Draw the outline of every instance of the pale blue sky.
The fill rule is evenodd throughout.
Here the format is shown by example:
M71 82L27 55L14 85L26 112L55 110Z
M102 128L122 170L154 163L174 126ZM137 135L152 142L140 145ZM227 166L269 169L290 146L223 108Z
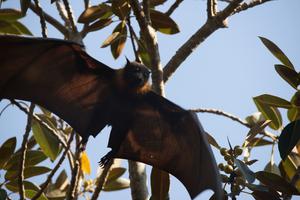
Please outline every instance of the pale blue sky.
M243 118L257 111L251 97L266 93L276 95L289 100L293 94L294 90L278 76L274 69L274 64L279 63L261 43L257 36L264 36L275 42L288 56L298 71L300 62L299 56L300 48L300 0L276 0L274 1L238 14L229 19L229 28L219 30L206 40L181 66L166 84L166 97L185 108L214 108L223 110ZM166 64L176 51L206 20L206 0L185 0L171 17L179 24L181 32L171 36L158 33L158 37L162 66ZM241 145L246 135L248 130L235 122L225 118L209 114L198 114L205 129L215 137L221 146L227 146L227 136L233 145ZM102 43L112 31L113 27L89 35L84 41L88 52L94 57L110 66L121 67L125 62L125 55L132 59L134 58L129 41L126 46L125 50L118 60L114 60L108 48L104 49L99 48ZM24 114L13 108L9 108L0 119L0 144L8 138L16 135L20 146L21 138L25 128L26 119ZM108 135L107 131L104 131L94 139L91 138L87 147L87 152L91 160L93 178L95 174L98 160L105 154ZM250 168L255 171L262 170L269 159L271 148L259 148L253 151L252 158L260 160ZM170 198L184 200L189 198L186 190L180 182L172 178L171 183ZM109 200L116 199L130 200L130 190L109 193L105 192L100 194L101 199ZM28 12L29 17L23 21L36 36L40 36L40 30L39 19ZM63 37L49 26L49 37ZM19 1L10 1L3 6L14 7L19 7ZM76 18L80 13L82 4L74 5ZM162 6L158 9L164 11L169 7L170 3ZM280 161L277 148L275 158L276 164ZM243 195L238 199L253 199L248 195ZM209 199L205 194L197 197L196 199ZM222 158L216 153L217 162L222 162ZM4 106L6 102L0 102L0 109ZM56 10L49 7L52 13ZM43 4L45 9L49 4ZM283 116L287 113L282 110ZM99 1L93 1L95 5ZM147 167L149 172L151 167Z

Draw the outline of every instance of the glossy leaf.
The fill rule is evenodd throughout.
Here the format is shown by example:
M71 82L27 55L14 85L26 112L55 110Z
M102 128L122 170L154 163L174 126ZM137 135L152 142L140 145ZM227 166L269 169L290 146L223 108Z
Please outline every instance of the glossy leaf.
M282 127L282 118L280 113L278 109L274 107L264 104L257 100L255 96L253 99L259 111L263 114L264 118L272 121L269 126L273 129L276 130L277 130Z
M254 172L252 172L244 162L238 159L234 159L234 163L235 163L238 169L240 169L240 170L242 173L244 177L248 182L249 183L253 183L255 180L255 176Z
M110 45L115 41L116 41L116 39L120 36L120 32L114 32L102 43L101 48L104 48Z
M251 147L255 147L269 145L273 144L273 142L265 139L263 138L253 138L249 143L247 146Z
M267 94L265 94L255 97L256 101L258 101L263 104L265 104L271 106L283 108L291 108L292 106L292 104L288 101L279 97Z
M254 191L252 194L252 195L255 199L256 200L281 200L279 194L276 195L276 193L267 192L263 191Z
M300 129L300 120L298 120L290 123L283 129L279 138L278 146L280 155L282 159L283 160L284 160L298 142L300 138L300 133L299 135Z
M271 162L268 162L264 169L264 171L279 175L279 176L281 175L280 171L278 167L275 163L270 161Z
M165 200L169 199L170 178L169 174L161 170L154 168L152 168L151 175L151 195L150 200Z
M25 159L25 167L32 166L33 166L45 160L47 157L42 151L38 150L30 150L26 152ZM4 167L5 170L14 169L18 169L18 168L20 164L21 157L21 152L19 152L12 155L12 156Z
M294 88L297 89L298 85L300 84L300 80L297 72L293 69L287 67L283 65L275 65L275 69L280 76L288 83Z
M209 144L210 144L218 149L222 149L221 148L217 142L214 138L214 137L210 135L210 134L206 132L206 134Z
M23 15L21 11L14 9L9 9L4 8L0 9L0 20L7 21L15 21L23 17Z
M37 191L33 190L25 190L24 192L26 197L30 199L34 197L36 195ZM48 198L43 194L36 200L48 200Z
M282 51L278 46L268 39L263 37L259 37L263 43L275 57L283 63L283 64L291 69L294 69L294 67L293 65L288 58Z
M19 192L19 184L17 179L15 180L13 180L5 184L5 187L9 190L13 192ZM24 185L25 190L30 190L39 191L40 188L38 186L31 182L25 180L23 183Z
M23 16L26 15L28 9L30 4L31 0L20 0L21 7L21 11Z
M83 151L81 154L80 163L81 161L81 168L82 172L86 174L90 174L91 172L90 162L88 157L86 153L86 151Z
M251 141L255 138L256 135L262 132L265 128L267 126L271 123L271 120L267 120L265 121L259 122L250 129L248 133L244 143L243 146L243 147L247 147Z
M54 136L53 135L50 131L39 124L38 122L34 121L33 122L32 127L32 131L35 138L37 142L40 146L45 155L48 156L53 162L59 154L60 150L60 147L58 138Z
M107 181L111 181L116 179L120 177L126 172L126 168L118 167L114 167L116 168L113 168L110 170L108 175L107 176Z
M101 19L95 22L88 27L87 31L90 32L96 31L100 30L104 28L112 23L112 19L111 18L107 18L105 19Z
M106 182L103 188L103 191L114 191L119 190L126 189L130 187L130 181L127 179L123 178L119 178L117 179L116 179L112 181Z
M288 180L292 180L295 175L297 172L297 166L294 162L291 156L287 156L287 158L286 159L281 161L279 165L280 171L285 175ZM295 186L298 190L299 192L300 190L300 180L298 179L295 185Z
M120 55L122 51L125 46L125 45L127 38L127 29L125 21L122 21L121 23L117 25L113 32L117 32L121 33L117 37L111 44L111 51L114 58L117 59Z
M288 114L288 119L291 121L295 121L300 119L300 107L294 107L289 109L288 108L287 116Z
M12 137L14 138L10 138L4 142L0 148L0 169L4 169L3 168L8 161L10 157L11 157L15 150L16 144L16 137Z
M160 32L167 34L175 34L179 32L179 28L175 21L167 15L158 11L154 10L150 10L150 16L153 28L159 31Z
M127 0L112 0L112 11L115 15L119 17L120 20L125 20L128 15L130 11L130 6Z
M17 21L8 21L0 20L0 33L8 34L25 35L32 35L32 33L21 23Z
M47 173L47 172L51 171L51 169L47 167L39 166L30 166L24 169L24 179L25 179L36 176ZM12 180L18 178L18 169L14 169L16 170L8 170L5 175L5 179L8 180Z
M256 178L262 183L270 188L283 193L286 194L292 195L293 194L298 194L298 191L290 184L283 178L275 174L263 171L260 171L255 173Z
M93 6L92 6L87 9L79 16L78 21L80 23L90 23L98 19L102 19L110 17L112 15L111 8L111 7L105 4L99 4L101 5Z

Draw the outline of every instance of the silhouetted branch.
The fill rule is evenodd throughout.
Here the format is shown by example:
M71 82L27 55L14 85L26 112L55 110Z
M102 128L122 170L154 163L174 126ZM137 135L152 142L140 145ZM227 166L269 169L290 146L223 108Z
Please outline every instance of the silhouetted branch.
M248 3L245 2L240 5L240 6L236 8L233 14L240 13L238 12L244 11L250 8L263 4L267 2L273 1L275 0L254 0Z
M71 7L68 0L63 0L64 5L67 12L68 18L70 22L71 26L71 27L74 33L75 33L79 32L77 30L77 26L76 28L75 22L72 11Z
M165 14L169 16L174 12L183 1L184 0L176 0L166 12Z
M43 38L47 38L47 29L45 19L44 13L40 5L39 0L34 0L37 10L38 14L40 18L40 22L42 31L42 34Z

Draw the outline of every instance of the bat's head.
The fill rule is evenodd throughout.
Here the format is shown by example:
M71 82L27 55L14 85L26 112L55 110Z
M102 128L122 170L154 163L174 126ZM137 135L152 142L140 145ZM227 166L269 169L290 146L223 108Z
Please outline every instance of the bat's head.
M140 89L147 85L149 78L150 74L150 70L147 67L140 63L133 61L135 62L129 62L127 59L127 63L124 68L123 75L123 79L129 88L136 89Z

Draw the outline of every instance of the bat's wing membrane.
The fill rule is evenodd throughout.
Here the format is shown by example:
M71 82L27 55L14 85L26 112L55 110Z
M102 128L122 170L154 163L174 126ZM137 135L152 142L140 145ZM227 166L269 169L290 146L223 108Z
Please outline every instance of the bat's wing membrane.
M105 112L108 108L105 104L110 93L112 79L114 70L92 58L83 50L82 46L74 43L56 39L29 38L13 36L0 36L0 98L15 98L30 101L38 104L48 109L66 121L80 134L84 137L91 135L96 135L107 123Z
M128 132L125 139L121 145L117 157L140 161L166 171L170 173L180 180L185 186L190 194L191 198L195 198L199 193L206 189L212 189L216 194L217 199L221 199L221 184L219 174L211 148L207 140L206 135L196 115L183 109L164 98L150 92L135 108L132 126Z

